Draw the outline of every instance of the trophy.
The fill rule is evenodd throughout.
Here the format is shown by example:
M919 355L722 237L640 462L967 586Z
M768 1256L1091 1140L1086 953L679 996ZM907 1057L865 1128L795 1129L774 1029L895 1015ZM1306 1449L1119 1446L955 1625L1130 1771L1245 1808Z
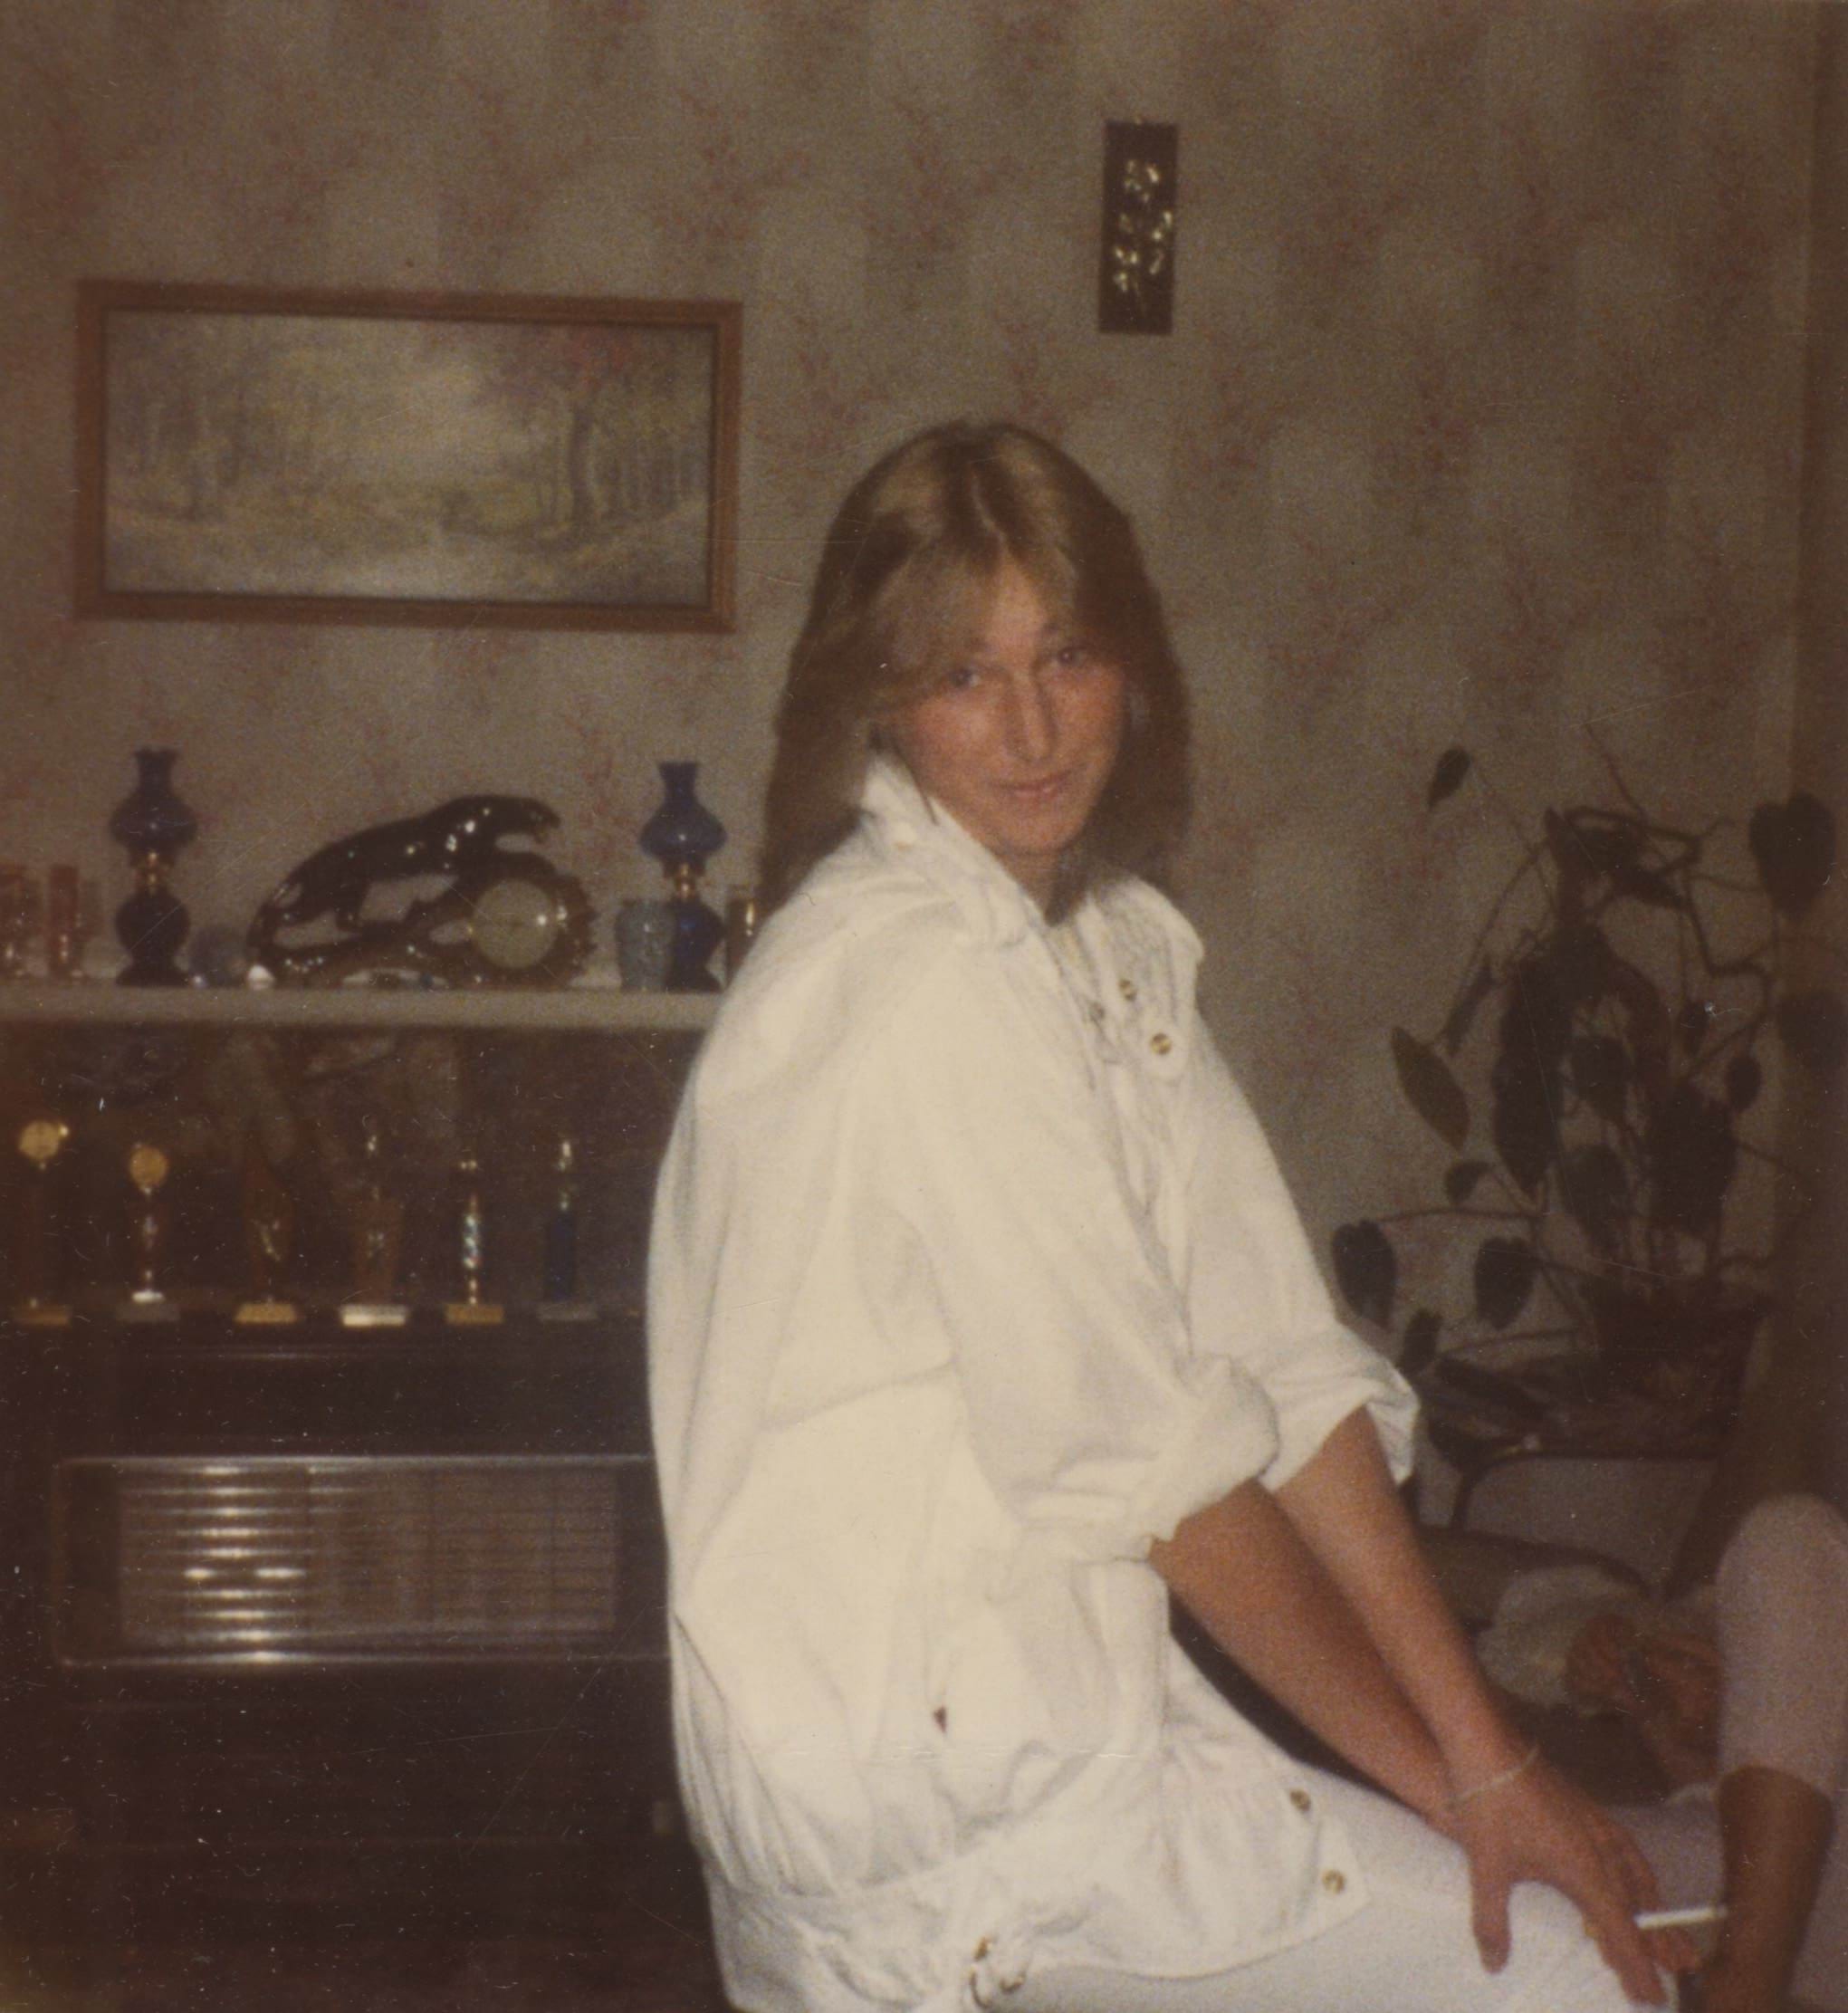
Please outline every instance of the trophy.
M458 1165L460 1203L457 1222L462 1299L445 1306L445 1319L453 1326L498 1325L504 1318L503 1307L484 1300L482 1293L485 1265L485 1222L479 1165L473 1154L465 1155Z
M136 1193L130 1222L130 1246L133 1261L133 1285L129 1299L118 1308L118 1318L134 1322L167 1322L177 1319L177 1309L158 1282L166 1228L166 1211L158 1198L170 1173L170 1159L162 1149L143 1142L131 1147L128 1160L128 1175Z
M569 1136L560 1140L554 1172L557 1183L553 1203L544 1224L542 1296L538 1311L541 1322L580 1322L594 1318L595 1307L578 1297L577 1197L574 1144Z
M295 1211L287 1189L263 1152L254 1127L246 1137L241 1176L241 1196L244 1241L253 1295L238 1306L233 1318L238 1326L271 1326L293 1324L302 1318L299 1308L278 1295L277 1289L292 1252Z
M338 1313L343 1326L358 1328L400 1327L407 1320L407 1308L394 1299L404 1215L403 1199L390 1193L384 1177L381 1133L377 1120L369 1116L363 1122L363 1175L360 1192L351 1213L354 1297L341 1305Z
M54 1328L70 1325L72 1308L57 1301L58 1268L53 1232L52 1167L69 1138L69 1126L62 1120L42 1117L27 1122L17 1137L17 1149L31 1167L14 1229L14 1262L19 1298L13 1317L23 1327Z

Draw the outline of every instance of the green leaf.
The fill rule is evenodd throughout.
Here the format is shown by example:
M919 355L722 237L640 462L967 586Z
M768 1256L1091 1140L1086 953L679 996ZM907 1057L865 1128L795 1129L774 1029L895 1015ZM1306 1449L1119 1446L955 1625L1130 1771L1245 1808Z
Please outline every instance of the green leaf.
M1345 1299L1358 1316L1383 1327L1390 1323L1397 1275L1396 1255L1387 1236L1375 1222L1363 1221L1337 1227L1331 1241L1331 1252L1336 1281Z
M1456 791L1469 773L1472 759L1461 746L1452 746L1441 756L1433 771L1427 791L1427 810L1432 810Z
M1834 1073L1848 1056L1848 1014L1838 996L1824 988L1785 996L1776 1008L1775 1025L1784 1045L1805 1067L1821 1073Z
M1451 1204L1460 1207L1468 1203L1483 1176L1490 1171L1491 1164L1482 1160L1464 1160L1453 1164L1446 1173L1443 1184L1447 1198Z
M1691 1083L1679 1085L1652 1119L1644 1142L1652 1194L1652 1216L1696 1237L1706 1236L1717 1227L1738 1157L1729 1106L1701 1094Z
M1595 1006L1607 987L1612 960L1610 944L1598 925L1586 922L1562 928L1545 954L1558 992L1570 1009L1578 1010Z
M1516 966L1509 975L1507 1003L1499 1030L1501 1050L1524 1060L1529 1057L1545 1071L1556 1069L1566 1055L1573 1030L1573 1006L1562 990L1556 973L1547 958L1535 954Z
M1795 918L1810 906L1826 886L1833 871L1835 846L1834 820L1826 807L1810 793L1799 791L1783 804L1765 803L1753 811L1747 839L1766 892L1779 913Z
M1479 1247L1474 1266L1473 1280L1478 1313L1493 1327L1503 1329L1521 1312L1530 1295L1537 1272L1537 1260L1530 1245L1522 1240L1491 1236Z
M1615 1123L1623 1114L1630 1078L1629 1057L1622 1042L1613 1036L1585 1035L1573 1040L1569 1053L1571 1081L1580 1096L1602 1117Z
M1501 1053L1491 1069L1492 1138L1503 1164L1526 1194L1537 1196L1558 1150L1557 1117L1561 1088L1559 1077L1539 1065L1530 1051L1519 1048Z
M1402 1092L1419 1116L1454 1150L1460 1150L1470 1128L1468 1098L1451 1069L1431 1048L1401 1028L1393 1028L1391 1039L1393 1055Z
M1412 1316L1404 1331L1397 1363L1401 1375L1414 1379L1426 1369L1435 1357L1442 1325L1441 1317L1429 1308L1421 1308Z
M1564 1156L1560 1165L1560 1190L1567 1210L1599 1250L1608 1255L1616 1253L1622 1240L1622 1221L1629 1212L1631 1200L1628 1178L1622 1160L1609 1145L1595 1144L1577 1148Z
M1751 1107L1757 1098L1763 1084L1762 1067L1752 1053L1741 1053L1734 1056L1728 1063L1724 1077L1726 1100L1736 1113L1743 1113Z

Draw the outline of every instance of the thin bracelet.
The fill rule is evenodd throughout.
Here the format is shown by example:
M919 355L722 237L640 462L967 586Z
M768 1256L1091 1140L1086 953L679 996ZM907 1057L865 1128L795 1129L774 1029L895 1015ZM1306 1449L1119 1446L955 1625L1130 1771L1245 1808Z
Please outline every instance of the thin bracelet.
M1540 1758L1540 1749L1537 1742L1530 1746L1517 1762L1483 1780L1455 1793L1449 1801L1451 1813L1459 1812L1472 1801L1517 1779L1530 1769Z

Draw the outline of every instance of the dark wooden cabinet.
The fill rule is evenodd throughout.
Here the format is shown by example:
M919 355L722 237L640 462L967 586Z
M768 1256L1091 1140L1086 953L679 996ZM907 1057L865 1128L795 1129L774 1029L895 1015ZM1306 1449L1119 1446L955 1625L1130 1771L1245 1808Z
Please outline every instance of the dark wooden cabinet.
M596 1023L579 1002L397 1003L385 1030L313 1002L307 1029L283 1022L287 1002L254 1031L278 1043L420 1044L411 1066L454 1083L444 1142L472 1133L490 1178L491 1292L505 1311L493 1325L448 1320L442 1198L406 1271L410 1314L401 1328L354 1328L340 1322L340 1240L304 1251L291 1289L303 1318L287 1327L240 1326L233 1318L236 1237L173 1248L175 1318L123 1321L121 1254L96 1222L111 1206L108 1159L137 1128L189 1137L170 1086L209 1067L222 1030L198 1006L173 1002L158 1032L196 1051L167 1063L167 1091L108 1110L62 1212L72 1317L65 1326L0 1325L0 1884L34 1908L55 1875L79 1907L146 1906L181 1873L272 1897L301 1879L323 1905L369 1906L393 1877L507 1893L523 1866L605 1863L618 1843L670 1825L674 1783L665 1657L665 1563L647 1431L639 1281L651 1175L703 1013L666 1002L671 1024ZM72 1147L86 1144L71 1079L97 1029L42 1016L21 1030L0 1000L0 1105L72 1112ZM560 1320L539 1308L540 1233L561 1112L579 1146L579 1242L589 1306ZM197 1189L235 1217L234 1155L196 1152ZM128 1009L109 1002L101 1031L119 1046ZM292 1179L312 1184L322 1171L305 1153ZM314 1055L294 1052L283 1070L313 1071Z

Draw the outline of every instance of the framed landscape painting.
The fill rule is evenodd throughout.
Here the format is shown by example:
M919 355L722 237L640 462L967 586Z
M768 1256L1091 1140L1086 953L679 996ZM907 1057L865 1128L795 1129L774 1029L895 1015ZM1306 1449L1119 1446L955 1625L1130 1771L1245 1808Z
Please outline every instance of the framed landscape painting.
M79 285L77 608L85 616L664 630L723 630L732 623L741 317L737 304L491 296L307 293L94 281Z

